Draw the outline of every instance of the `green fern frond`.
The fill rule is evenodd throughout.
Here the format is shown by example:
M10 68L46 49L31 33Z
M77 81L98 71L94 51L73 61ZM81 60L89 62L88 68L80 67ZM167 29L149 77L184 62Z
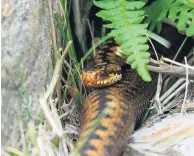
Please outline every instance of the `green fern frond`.
M186 35L189 36L193 36L194 34L194 2L191 2L191 0L157 0L159 1L155 1L151 6L149 6L146 8L145 9L147 16L147 20L146 18L145 23L149 23L149 29L152 30L156 27L159 28L158 31L159 33L161 29L161 23L165 18L168 18L171 22L175 22L176 25L178 30L181 31L186 31Z
M174 21L178 20L177 25L178 30L180 31L184 31L184 30L186 31L186 35L189 36L189 37L194 35L194 9L191 8L186 5L183 4L179 2L175 2L172 6L170 10L169 11L168 19L173 22L176 22Z
M192 0L176 0L179 2L189 7L189 8L193 8L194 10L194 1Z
M149 30L151 31L156 27L159 33L161 30L161 28L162 20L165 19L167 14L170 9L171 5L176 1L174 0L158 0L154 2L149 6L144 8L145 12L145 13L147 17L145 21L145 23L149 23Z
M142 8L145 4L145 3L141 1L119 0L101 0L97 1L93 0L94 4L99 7L103 9L104 9L97 13L96 15L106 21L108 21L111 23L104 25L104 26L108 28L112 28L112 30L109 35L113 36L115 40L120 46L122 53L128 56L127 61L127 63L131 64L131 67L137 71L144 81L151 81L151 78L148 71L147 65L149 62L149 57L150 55L148 51L149 47L147 44L147 40L148 40L145 34L146 34L147 29L146 29L148 25L146 24L141 24L144 18L144 12Z

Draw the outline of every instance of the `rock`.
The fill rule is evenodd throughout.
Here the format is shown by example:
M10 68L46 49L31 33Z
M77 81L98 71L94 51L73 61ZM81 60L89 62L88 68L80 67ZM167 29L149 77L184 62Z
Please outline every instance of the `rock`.
M2 137L2 146L21 147L21 130L26 128L28 122L31 120L38 122L38 116L40 112L40 109L38 101L39 95L44 93L45 88L49 82L52 74L51 47L50 28L50 24L47 1L45 0L41 1L21 0L23 1L13 0L4 0L1 2L2 6L2 39L1 37L2 45L2 75L1 79L2 85L2 115L1 119L2 123L1 129Z

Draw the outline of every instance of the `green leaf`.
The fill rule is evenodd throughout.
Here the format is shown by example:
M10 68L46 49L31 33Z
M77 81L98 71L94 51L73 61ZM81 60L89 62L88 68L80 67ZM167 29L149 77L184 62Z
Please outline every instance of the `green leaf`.
M131 10L140 9L145 5L145 3L141 1L132 1L130 2L126 1L125 6L126 11L127 10Z
M176 4L175 2L170 10L169 9L169 14L168 19L172 21L173 22L175 22L178 18L178 22L176 24L179 31L186 31L186 35L189 36L193 36L194 34L193 30L194 16L194 9L191 8L186 5L176 2ZM187 28L188 26L188 30Z
M189 8L193 8L194 10L194 1L192 0L177 0L178 2L183 4L189 7Z
M148 51L149 47L147 43L148 39L145 34L146 34L147 30L148 24L142 24L141 22L143 21L145 12L142 8L145 4L145 3L141 1L117 0L100 0L98 1L94 1L94 4L99 7L103 9L104 10L99 11L96 15L104 20L109 21L110 23L103 25L107 28L111 28L112 29L109 35L114 37L116 42L120 45L123 54L127 55L128 59L127 58L127 63L129 63L133 69L135 69L142 78L143 80L147 81L151 81L151 78L148 71L147 64L148 64L150 59L149 60L150 55Z
M144 9L146 13L144 13L148 16L147 17L145 21L145 23L148 23L149 25L149 29L150 31L154 30L155 27L161 27L161 21L166 18L167 13L169 9L172 5L175 0L158 0L152 3L152 4L148 6ZM160 30L159 28L158 30Z
M173 22L176 22L177 29L180 31L186 31L186 35L190 36L194 35L193 31L194 13L194 1L190 0L158 0L154 2L149 6L145 8L146 13L148 16L144 23L149 23L149 30L153 30L156 26L159 33L161 30L161 23L167 16L168 15L168 19ZM188 26L188 30L187 28Z
M110 9L114 8L119 7L122 1L123 0L111 0L107 1L107 0L102 1L104 0L98 1L93 0L94 5L95 5L103 9Z
M104 24L103 26L106 28L113 28L113 25L111 24Z
M110 20L110 18L116 16L116 15L121 13L121 10L119 9L109 9L111 10L106 11L108 10L103 10L99 12L96 14L97 16L102 18L105 19Z
M178 21L177 26L178 30L182 31L186 28L187 22L189 18L188 12L187 11L189 10L185 9L183 9L185 10L181 12L179 18L180 19L182 19Z
M186 35L190 37L193 36L194 36L194 23L193 21L190 25L190 26L187 30Z

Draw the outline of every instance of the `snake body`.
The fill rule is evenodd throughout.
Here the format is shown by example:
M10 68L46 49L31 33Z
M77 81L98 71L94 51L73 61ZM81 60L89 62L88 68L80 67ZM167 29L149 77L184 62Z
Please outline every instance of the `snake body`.
M150 101L156 89L156 83L157 75L151 73L152 78L152 82L148 83L143 81L137 74L134 70L125 68L120 71L122 75L122 79L112 85L107 86L103 88L97 89L90 93L86 98L84 102L82 111L81 128L81 133L79 137L79 140L76 145L78 155L83 156L120 156L130 137L135 128L140 122L143 116L145 111L149 105L149 101ZM118 56L113 53L106 53L107 57L101 57L97 56L97 62L103 63L104 59L108 58L107 64L113 64L117 63ZM87 78L86 72L82 78L85 79ZM107 47L112 52L111 48L113 47ZM119 65L122 69L121 65L119 61ZM96 70L98 71L101 69L97 68ZM102 82L102 86L104 86L104 82ZM92 71L95 72L94 68Z
M85 68L82 73L82 80L85 85L89 87L95 87L93 88L99 87L103 87L111 85L119 81L122 77L121 68L124 63L125 63L124 59L118 56L116 56L117 46L112 40L109 41L105 43L107 44L102 45L100 49L97 51L95 56L93 65L91 67Z

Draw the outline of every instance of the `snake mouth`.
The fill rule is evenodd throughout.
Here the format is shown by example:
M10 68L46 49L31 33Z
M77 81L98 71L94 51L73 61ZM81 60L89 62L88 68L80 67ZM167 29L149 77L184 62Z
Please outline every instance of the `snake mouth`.
M118 65L112 64L108 64L106 65L98 65L92 68L83 70L81 77L82 81L85 86L92 87L105 87L113 84L117 82L122 79L121 69Z

